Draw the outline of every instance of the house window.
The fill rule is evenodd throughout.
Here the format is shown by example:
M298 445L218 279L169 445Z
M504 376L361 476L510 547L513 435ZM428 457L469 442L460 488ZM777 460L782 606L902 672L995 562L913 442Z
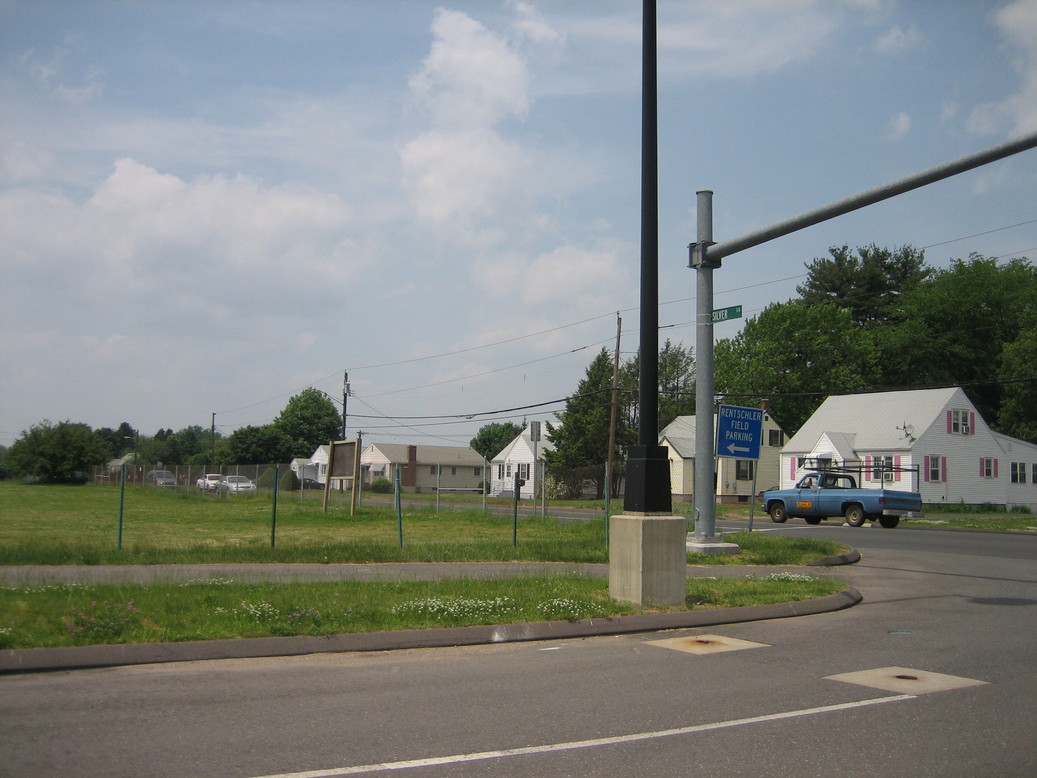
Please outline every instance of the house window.
M473 468L473 473L474 477L478 478L482 476L482 468L476 467Z
M963 410L951 410L951 432L954 434L961 434L966 435L970 434L970 415L969 411Z
M997 461L993 458L981 458L980 463L980 476L986 478L993 478L997 477L996 466Z
M456 466L452 466L451 469L451 475L456 476L457 474L457 468Z
M529 463L518 463L518 477L521 479L529 479L530 467Z
M938 455L931 455L928 459L928 475L927 480L933 482L939 482L943 481L943 466L944 460L942 456Z
M505 467L504 463L498 463L497 468L497 476L498 480L503 480L505 477Z
M1017 462L1013 462L1010 464L1011 472L1011 483L1017 483L1024 484L1027 482L1026 463Z
M891 480L893 464L893 456L876 456L873 460L873 469L872 476L873 480L882 480L885 474L889 474Z
M512 474L512 463L507 461L505 468L505 478L511 478Z
M430 468L430 474L433 475L437 475L439 472L439 466L437 465L431 465Z
M784 445L784 434L782 430L768 430L768 445L772 447L780 447Z
M751 481L753 478L754 464L755 464L753 460L736 460L735 464L736 474L736 480L743 481Z
M1031 483L1037 485L1037 462L1032 467L1032 474Z

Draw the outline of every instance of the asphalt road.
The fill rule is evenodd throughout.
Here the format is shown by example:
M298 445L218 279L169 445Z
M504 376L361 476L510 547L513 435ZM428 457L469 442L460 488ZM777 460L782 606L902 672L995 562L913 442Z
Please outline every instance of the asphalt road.
M834 538L862 550L861 563L836 571L864 592L862 605L829 614L661 633L472 647L185 663L0 677L0 776L323 776L357 774L431 776L531 775L558 776L734 775L739 776L1034 776L1037 771L1037 536L807 526L794 520L787 525L757 524L763 530ZM866 678L836 679L833 675L873 671Z

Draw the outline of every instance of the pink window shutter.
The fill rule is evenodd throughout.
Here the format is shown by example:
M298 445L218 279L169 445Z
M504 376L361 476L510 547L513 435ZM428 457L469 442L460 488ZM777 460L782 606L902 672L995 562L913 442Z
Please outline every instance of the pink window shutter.
M946 426L948 434L952 434L953 428L952 415L952 411L948 410L946 413Z
M985 460L981 457L979 461L979 474L981 477L985 476Z
M945 456L941 461L941 481L945 483L947 480L947 460Z
M895 456L894 461L895 472L894 479L898 483L901 479L901 474L899 469L901 466L901 456Z
M864 481L871 481L871 462L872 458L869 456L865 456L865 464Z
M970 412L969 430L969 434L973 435L976 434L975 419L975 412Z
M796 476L796 457L790 457L790 478L794 483Z
M998 478L998 468L999 460L995 458L993 461L993 476L995 479Z
M924 460L924 479L927 483L930 479L930 457L925 455Z

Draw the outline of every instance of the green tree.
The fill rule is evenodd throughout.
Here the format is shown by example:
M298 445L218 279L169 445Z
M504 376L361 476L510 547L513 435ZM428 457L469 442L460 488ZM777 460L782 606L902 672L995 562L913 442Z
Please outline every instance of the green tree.
M295 456L293 452L294 441L277 426L271 424L262 426L245 426L234 431L228 438L227 451L231 462L238 464L263 464L287 462Z
M870 388L870 376L874 375L877 353L869 333L854 323L849 311L832 303L812 304L798 300L770 305L757 317L747 319L743 330L735 338L718 341L715 350L715 386L718 392L744 400L772 397L771 412L787 432L793 434L823 401L825 393L843 393Z
M1029 326L1011 343L1005 346L1002 353L1002 361L999 376L1002 380L1001 389L1001 404L997 418L998 429L1005 434L1037 444L1037 313L1030 317Z
M891 250L873 245L856 249L854 255L846 245L829 249L830 258L816 258L807 266L809 278L796 290L807 304L831 303L849 311L854 324L871 328L898 319L901 297L931 276L934 270L925 264L923 252L909 246Z
M103 464L109 457L109 453L103 441L96 437L88 425L66 421L55 424L45 420L24 431L11 447L7 456L7 465L15 475L34 476L47 483L71 483L84 482L91 467Z
M341 437L342 417L333 402L322 392L313 388L308 388L289 399L285 407L274 421L273 426L286 435L292 442L291 457L309 457L319 446Z
M490 460L499 453L516 437L523 431L524 426L511 422L493 422L480 428L477 434L470 442L470 447L481 455L485 459Z
M990 422L998 419L1002 401L1002 390L996 379L1002 372L1005 349L1019 338L1037 313L1037 270L1024 257L999 265L997 259L972 254L968 260L955 259L947 269L936 271L932 278L909 291L902 300L904 320L877 333L877 341L882 357L884 385L894 387L939 384L962 384L981 415Z
M545 452L545 460L551 468L586 469L587 479L595 484L597 498L604 497L605 465L607 459L609 437L613 359L609 352L603 348L590 364L575 393L567 399L565 410L558 414L560 427L547 423L547 436L556 450Z
M106 427L97 429L94 433L107 447L110 455L109 460L121 457L127 453L134 450L134 446L138 433L128 422L122 422L117 429Z

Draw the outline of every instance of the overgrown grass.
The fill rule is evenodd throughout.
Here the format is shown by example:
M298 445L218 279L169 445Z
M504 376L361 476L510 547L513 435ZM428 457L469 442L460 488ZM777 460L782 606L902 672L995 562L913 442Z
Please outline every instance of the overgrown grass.
M121 643L140 643L295 635L321 635L403 629L615 617L647 610L609 599L606 581L576 575L555 577L384 583L356 582L275 584L242 584L222 577L179 584L131 585L95 585L55 584L0 589L0 649ZM829 595L846 587L838 581L778 573L771 577L718 580L689 579L687 609L714 608L793 601Z

